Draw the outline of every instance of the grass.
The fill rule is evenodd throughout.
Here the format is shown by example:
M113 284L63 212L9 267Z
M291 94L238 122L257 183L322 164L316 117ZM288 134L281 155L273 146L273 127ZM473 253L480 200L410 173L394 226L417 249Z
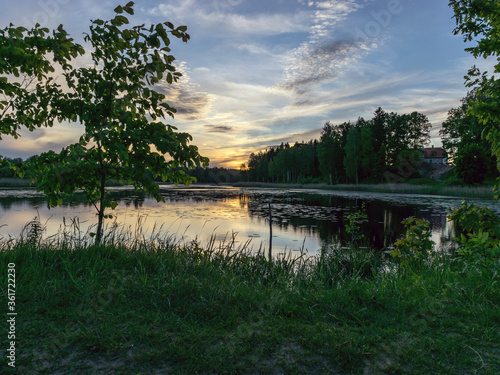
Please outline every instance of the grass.
M21 241L4 243L0 256L4 278L0 291L7 296L7 264L16 263L16 321L17 373L28 374L380 374L431 374L496 374L500 372L500 299L498 261L488 267L455 259L436 253L417 274L378 253L367 250L325 249L323 257L281 257L269 262L264 254L252 255L246 246L235 247L233 239L221 243L211 242L202 247L196 242L181 244L161 235L126 243L119 237L108 237L107 243L98 247L62 238L41 242L35 225ZM2 374L15 373L2 361ZM3 335L3 347L7 347L7 337Z

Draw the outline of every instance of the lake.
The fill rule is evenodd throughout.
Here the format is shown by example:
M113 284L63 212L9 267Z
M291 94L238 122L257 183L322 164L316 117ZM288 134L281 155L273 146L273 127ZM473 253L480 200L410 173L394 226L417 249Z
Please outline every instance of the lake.
M146 239L153 232L175 236L176 241L183 243L197 239L202 245L215 235L216 241L230 240L234 234L237 242L242 243L250 240L250 245L256 251L261 247L267 251L269 244L269 201L271 204L274 255L285 250L295 252L306 249L309 254L317 254L323 246L330 244L344 244L349 241L345 231L348 215L365 204L368 220L360 224L366 240L366 245L379 249L387 248L404 234L403 219L412 216L426 219L431 222L432 238L439 248L448 248L454 236L453 224L446 220L451 207L458 207L463 199L455 197L359 192L297 189L248 188L195 185L190 187L166 185L160 189L165 202L157 202L147 194L136 192L130 187L110 187L114 199L119 202L118 208L106 212L114 215L114 219L107 220L108 226L114 223L130 233L140 232ZM38 216L45 229L44 237L52 236L75 223L83 234L94 226L97 220L95 208L84 200L84 194L77 194L64 200L64 205L48 210L44 195L32 189L23 188L16 189L0 189L0 234L3 238L18 237L27 222ZM483 199L468 199L472 204L485 205L496 213L500 214L499 202Z

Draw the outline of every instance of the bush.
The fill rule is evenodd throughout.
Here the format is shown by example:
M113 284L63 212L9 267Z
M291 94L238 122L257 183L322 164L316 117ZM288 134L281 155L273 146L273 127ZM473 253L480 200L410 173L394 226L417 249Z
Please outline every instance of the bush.
M398 240L394 243L395 248L391 251L391 255L396 258L399 258L403 265L416 270L420 269L428 258L428 256L435 244L430 238L431 234L429 228L430 224L428 220L412 217L402 220L402 223L407 229L405 237Z
M460 234L460 238L455 239L459 243L458 254L460 257L475 261L499 259L500 255L500 218L486 207L478 207L472 204L468 205L464 200L458 209L454 209L448 217L449 220L453 220Z

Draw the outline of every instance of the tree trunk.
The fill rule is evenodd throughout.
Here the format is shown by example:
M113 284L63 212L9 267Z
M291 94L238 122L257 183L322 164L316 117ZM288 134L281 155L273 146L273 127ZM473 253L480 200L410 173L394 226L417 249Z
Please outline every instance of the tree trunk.
M358 186L358 171L357 162L355 168L356 186L357 184Z
M105 177L104 174L101 178L100 195L99 202L98 219L98 223L95 243L96 245L100 245L102 238L103 234L103 230L104 212L105 208L103 203L105 196Z
M272 216L271 205L271 201L270 199L268 204L269 206L269 247L268 255L269 261L270 263L272 260Z

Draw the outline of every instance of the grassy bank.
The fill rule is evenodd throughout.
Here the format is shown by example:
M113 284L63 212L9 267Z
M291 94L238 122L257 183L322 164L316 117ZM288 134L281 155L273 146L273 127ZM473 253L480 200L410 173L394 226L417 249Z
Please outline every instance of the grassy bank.
M338 191L378 192L383 193L414 194L433 195L450 196L468 198L478 198L493 199L493 186L446 186L437 184L433 185L429 184L411 184L407 183L393 184L340 184L336 185L320 184L295 184L243 182L234 184L234 186L243 187L283 188L294 189L292 188L309 189L318 189Z
M375 253L330 249L324 258L283 258L270 263L262 256L251 256L245 248L235 249L230 245L209 244L204 250L193 243L180 247L167 241L144 244L136 243L131 250L115 244L100 247L66 248L63 244L37 247L28 241L23 244L7 246L0 253L3 279L1 290L6 297L8 263L14 263L16 275L16 316L17 374L380 374L384 373L427 374L496 374L500 372L500 298L498 264L486 267L436 255L417 274ZM2 374L12 373L3 356ZM3 335L3 348L7 347L7 337Z
M13 178L0 178L0 187L8 187L6 188L13 187L31 187L35 185L32 185L29 179Z

